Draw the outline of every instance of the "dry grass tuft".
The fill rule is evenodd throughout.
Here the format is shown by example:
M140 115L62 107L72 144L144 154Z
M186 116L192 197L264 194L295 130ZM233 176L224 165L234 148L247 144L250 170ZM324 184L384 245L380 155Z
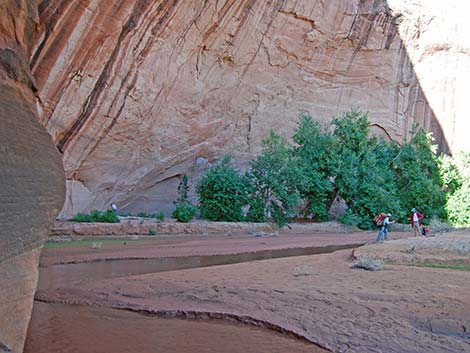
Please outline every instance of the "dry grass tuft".
M364 269L370 271L378 271L382 270L384 266L384 262L382 260L378 260L365 256L359 256L357 260L354 263L351 268L359 268Z
M293 276L295 277L308 276L315 275L316 273L311 267L305 266L299 266L294 269Z
M90 248L95 249L100 249L102 245L102 242L92 242L91 246L90 247Z

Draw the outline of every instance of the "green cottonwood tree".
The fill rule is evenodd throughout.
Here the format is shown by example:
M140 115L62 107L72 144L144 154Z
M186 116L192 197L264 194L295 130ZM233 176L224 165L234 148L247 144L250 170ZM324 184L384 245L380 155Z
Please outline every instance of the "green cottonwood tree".
M349 111L339 118L334 119L333 123L336 127L333 134L338 165L334 179L335 192L345 200L358 223L357 225L362 228L369 228L373 225L372 220L374 214L385 211L395 213L401 208L396 193L396 188L393 171L391 167L391 161L396 150L393 146L381 140L369 137L369 122L367 113L356 111Z
M293 139L296 145L293 148L293 153L296 157L299 164L299 189L302 199L306 202L306 206L303 212L303 216L312 215L315 220L322 221L328 219L328 201L331 197L333 189L331 176L336 174L337 166L337 159L335 154L333 137L327 132L322 130L320 124L307 114L303 114L300 119L296 130L294 134Z
M255 160L251 162L251 168L247 174L251 181L251 189L253 193L250 196L250 209L248 215L249 218L255 218L254 213L259 217L268 218L272 218L277 225L282 226L286 224L295 214L301 198L299 190L302 179L302 173L299 167L299 163L285 139L271 131L269 136L262 142L262 152Z
M436 216L443 217L444 213L445 195L439 169L439 165L436 153L437 147L431 144L432 138L431 134L422 129L415 126L412 132L412 136L410 141L402 145L399 152L393 161L393 168L395 173L397 188L397 193L403 207L409 213L411 208L415 207L428 217Z
M244 220L242 209L247 203L246 186L246 179L232 166L230 157L227 156L218 164L210 168L197 185L196 190L199 197L199 207L201 218L208 219L214 221L230 221L235 222Z
M454 225L460 227L466 227L470 226L470 153L460 153L457 157L457 165L454 165L443 172L443 178L446 186L450 185L450 190L446 206L446 211L449 221Z

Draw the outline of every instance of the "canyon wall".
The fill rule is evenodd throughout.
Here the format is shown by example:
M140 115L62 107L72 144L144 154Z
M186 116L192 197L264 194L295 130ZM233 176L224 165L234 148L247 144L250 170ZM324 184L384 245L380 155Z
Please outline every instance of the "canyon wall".
M0 2L0 351L11 350L18 353L23 351L24 339L28 326L38 274L38 261L42 244L49 231L49 226L62 207L65 193L65 180L60 155L54 145L50 136L38 121L36 106L36 84L29 67L29 59L39 24L37 8L34 2L28 3L24 1L7 0Z
M408 137L411 126L416 122L433 132L442 151L469 150L466 85L470 78L470 24L466 20L468 4L464 1L411 0L188 0L3 0L0 4L0 279L0 347L6 343L16 352L21 352L36 283L39 252L50 223L62 206L65 192L61 156L65 167L67 195L61 216L66 218L80 211L107 207L115 201L123 212L171 210L178 183L183 173L188 173L193 182L218 158L225 154L232 154L241 168L259 151L261 141L272 128L289 137L299 115L307 111L327 127L333 117L353 108L368 110L374 133L400 142Z
M417 122L434 133L442 151L449 151L452 147L424 92L416 75L407 48L417 43L412 30L418 20L412 9L413 2L395 1L396 12L383 0L208 0L204 1L182 0L157 1L143 0L82 0L44 0L39 5L41 33L31 58L32 69L39 92L40 120L52 136L58 149L62 152L67 182L67 198L60 217L66 218L78 212L107 208L114 201L122 212L170 212L182 174L187 173L193 183L211 163L223 154L232 154L241 168L259 151L261 141L271 128L289 137L300 114L306 111L327 127L333 117L355 108L368 111L374 132L397 141L406 139L413 124ZM399 31L408 37L404 43Z
M470 10L470 2L463 0L451 0L447 1L435 0L387 0L388 4L395 14L400 14L397 20L400 38L407 51L408 56L426 99L428 109L432 110L436 119L433 126L425 126L434 132L438 141L445 140L451 152L456 153L463 150L470 153L470 140L467 135L470 128L470 121L467 117L470 105L467 86L470 81L470 22L467 17ZM442 136L437 131L437 125L442 129Z

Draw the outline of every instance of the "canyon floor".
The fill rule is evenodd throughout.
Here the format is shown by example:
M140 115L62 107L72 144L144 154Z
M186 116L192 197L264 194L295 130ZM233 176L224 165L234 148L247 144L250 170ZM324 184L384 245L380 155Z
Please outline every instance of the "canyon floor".
M40 279L25 352L60 352L61 344L67 344L67 352L106 352L98 348L100 343L90 338L96 328L92 316L106 318L106 333L114 332L120 338L123 332L136 332L132 351L116 338L108 338L114 342L113 352L145 352L134 344L153 336L150 321L166 320L155 332L170 327L177 319L204 325L220 321L249 327L253 330L265 328L305 344L302 348L254 347L253 352L413 352L470 352L470 254L470 231L455 231L428 238L411 238L410 232L393 232L391 241L375 244L375 232L362 232L347 234L319 233L306 234L260 233L253 235L159 236L80 239L72 243L47 243L41 258ZM383 270L374 272L351 268L354 258L362 256L386 260ZM76 337L83 336L79 348L74 349L58 337ZM205 333L193 333L192 337L213 339L218 329L208 327ZM236 340L250 342L248 337L235 326L229 335ZM240 352L225 338L221 338L226 344L220 352ZM188 347L170 349L161 347L154 352L188 352ZM461 271L451 268L429 268L430 264L446 264L452 267L463 266ZM88 308L87 314L81 316L69 308ZM108 308L120 309L118 314L98 313ZM174 336L178 346L183 344L183 334ZM147 330L136 327L135 320L145 323ZM192 351L206 351L194 343ZM42 333L57 334L54 339ZM109 339L102 335L101 344ZM92 315L90 309L99 311Z

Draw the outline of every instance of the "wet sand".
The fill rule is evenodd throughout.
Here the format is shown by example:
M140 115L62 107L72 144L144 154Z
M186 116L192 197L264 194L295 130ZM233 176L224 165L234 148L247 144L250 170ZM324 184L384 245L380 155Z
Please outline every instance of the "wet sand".
M203 321L155 318L121 310L56 304L49 304L36 302L30 330L24 353L171 353L186 353L191 352L218 353L222 352L239 353L325 353L329 352L305 341L266 329L222 321Z
M304 256L156 273L136 274L122 273L102 279L87 274L99 263L87 262L98 260L101 255L112 264L112 259L124 259L146 255L152 258L178 254L215 254L246 249L257 249L317 244L330 245L376 238L374 233L351 235L296 236L269 238L214 238L158 239L158 245L137 241L123 251L123 244L103 244L102 249L76 248L48 248L44 254L40 280L48 278L43 274L58 268L54 263L84 262L83 276L71 277L58 286L54 282L54 276L50 277L51 285L40 285L36 298L48 302L82 304L136 310L167 318L233 319L266 327L281 328L336 352L382 352L386 353L423 352L470 352L470 338L467 334L470 330L470 272L405 266L387 265L381 272L369 272L351 268L351 250L344 250L331 254Z

